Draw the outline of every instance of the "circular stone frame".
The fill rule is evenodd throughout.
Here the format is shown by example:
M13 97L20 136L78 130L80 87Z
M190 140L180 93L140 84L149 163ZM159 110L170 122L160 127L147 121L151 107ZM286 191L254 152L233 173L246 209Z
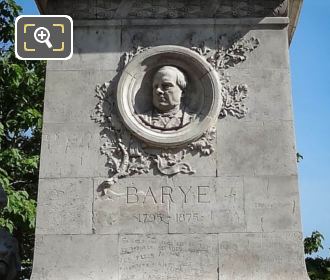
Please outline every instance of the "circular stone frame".
M211 65L202 57L197 53L187 48L173 45L164 45L147 49L134 57L127 65L124 69L119 81L117 91L117 102L118 110L126 127L137 137L151 146L162 148L173 148L182 146L188 144L201 137L217 120L222 106L221 89L221 85L217 73ZM134 102L136 93L140 89L143 78L149 72L166 65L176 66L189 74L194 75L195 79L200 84L199 88L202 92L197 93L202 94L201 99L203 103L196 119L191 123L177 130L169 131L163 131L151 128L144 125L138 120Z

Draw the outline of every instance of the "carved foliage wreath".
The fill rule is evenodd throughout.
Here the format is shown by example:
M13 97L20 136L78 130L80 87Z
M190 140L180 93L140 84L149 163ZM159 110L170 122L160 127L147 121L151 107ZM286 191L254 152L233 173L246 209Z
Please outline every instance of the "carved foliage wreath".
M103 128L100 134L104 141L100 152L108 157L106 164L109 168L109 178L104 183L100 185L98 190L104 195L108 192L107 191L118 179L137 174L149 173L152 170L163 175L171 176L180 173L187 174L196 173L190 164L184 161L186 154L190 153L194 155L207 156L214 152L214 141L216 137L216 127L209 128L199 139L182 148L166 149L148 147L146 144L131 134L122 123L116 105L116 87L122 71L129 62L137 55L150 48L137 46L131 51L124 54L119 64L118 70L118 75L112 80L96 87L96 96L99 100L91 117L97 123ZM191 48L205 59L217 71L222 87L221 94L223 101L223 105L219 115L219 119L223 118L229 115L240 119L246 115L247 109L244 104L244 100L247 96L247 85L243 84L231 86L229 78L225 71L246 60L248 54L258 47L260 41L253 37L248 39L242 38L237 33L231 40L225 35L219 37L217 49L210 49L204 43L197 47L195 46Z

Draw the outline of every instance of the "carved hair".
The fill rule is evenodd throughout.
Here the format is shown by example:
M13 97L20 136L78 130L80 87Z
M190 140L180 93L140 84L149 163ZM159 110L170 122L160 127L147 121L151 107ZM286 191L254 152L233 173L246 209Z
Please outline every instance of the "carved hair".
M156 73L162 72L160 73L165 73L169 71L174 71L176 74L176 82L177 84L183 92L185 90L187 86L187 82L185 74L179 69L177 67L173 66L162 66L162 67L158 69L158 70Z

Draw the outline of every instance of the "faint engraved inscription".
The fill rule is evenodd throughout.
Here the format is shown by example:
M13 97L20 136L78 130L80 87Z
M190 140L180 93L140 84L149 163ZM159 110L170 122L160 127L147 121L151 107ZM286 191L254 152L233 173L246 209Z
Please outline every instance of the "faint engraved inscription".
M120 270L121 280L170 279L197 280L202 279L217 279L217 259L216 255L218 251L218 243L215 235L175 236L155 236L127 235L120 238Z

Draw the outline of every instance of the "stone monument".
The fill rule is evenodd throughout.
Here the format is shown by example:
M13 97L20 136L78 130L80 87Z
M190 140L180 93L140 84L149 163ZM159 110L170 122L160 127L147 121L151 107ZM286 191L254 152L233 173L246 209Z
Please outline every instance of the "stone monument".
M288 48L296 25L302 0L205 0L88 0L78 1L38 0L38 7L43 14L68 14L74 19L74 55L69 61L49 61L47 66L46 89L38 204L33 280L146 280L150 279L207 280L264 280L307 280L303 254L291 96Z

